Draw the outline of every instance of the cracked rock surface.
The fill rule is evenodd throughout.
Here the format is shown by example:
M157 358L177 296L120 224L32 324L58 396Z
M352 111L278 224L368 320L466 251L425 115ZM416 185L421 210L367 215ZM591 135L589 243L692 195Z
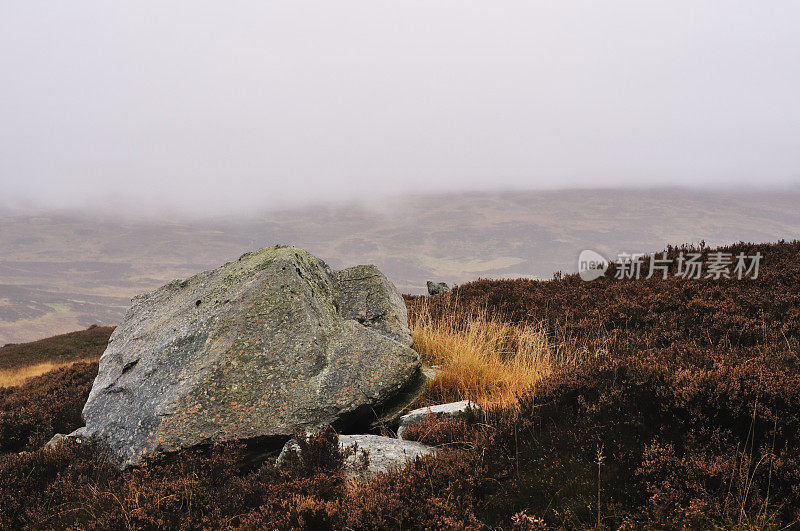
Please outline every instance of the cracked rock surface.
M245 254L238 260L136 297L110 341L83 413L87 425L79 430L82 438L95 438L107 446L121 467L137 464L147 455L218 441L292 436L295 430L315 430L330 424L342 429L365 425L412 398L423 377L418 356L412 349L405 304L393 285L373 266L360 266L334 272L324 262L299 248L277 246Z

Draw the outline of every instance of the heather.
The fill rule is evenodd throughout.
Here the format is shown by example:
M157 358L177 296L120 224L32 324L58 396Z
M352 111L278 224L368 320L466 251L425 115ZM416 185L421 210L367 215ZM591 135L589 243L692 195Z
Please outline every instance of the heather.
M184 528L224 527L297 529L516 528L698 528L778 529L798 524L800 515L800 241L771 244L737 244L721 250L764 255L758 280L657 278L634 280L601 279L587 283L572 275L556 275L552 281L481 280L456 288L452 294L428 299L408 297L411 319L439 350L434 352L451 376L431 388L423 400L483 397L487 414L459 420L429 421L409 429L405 436L441 447L440 457L424 459L364 484L346 479L333 433L327 430L309 442L309 458L284 471L271 466L275 450L234 443L188 450L121 472L108 463L98 448L70 443L40 448L53 433L74 429L97 366L78 365L29 380L24 386L0 389L0 417L3 445L0 457L0 521L9 527ZM497 335L474 337L497 347L489 357L450 355L477 340L462 337L476 323L490 323ZM506 367L537 367L527 379L512 380ZM491 365L487 370L464 371L482 359ZM520 352L536 364L513 359ZM705 254L718 250L702 247L694 250ZM689 248L669 248L672 255Z
M31 379L21 386L9 387L0 387L0 453L27 451L38 449L56 433L68 433L83 425L81 413L98 368L98 363L80 363L59 369Z

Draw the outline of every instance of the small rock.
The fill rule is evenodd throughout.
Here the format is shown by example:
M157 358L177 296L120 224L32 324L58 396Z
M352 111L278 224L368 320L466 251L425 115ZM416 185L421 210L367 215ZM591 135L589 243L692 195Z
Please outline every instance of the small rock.
M437 282L427 281L427 286L428 294L432 296L450 292L450 287L446 283L442 282Z
M417 458L428 455L436 455L436 448L417 442L400 440L388 437L368 434L360 435L339 435L339 449L344 451L355 446L355 451L345 458L345 470L348 477L360 480L368 479L377 473L385 473L396 467L400 467ZM281 467L286 465L289 453L294 452L300 452L300 447L293 438L283 448L276 462L276 466ZM368 458L364 467L364 453Z
M440 366L422 366L422 372L429 382L433 381L441 372Z
M84 428L78 428L78 429L68 434L64 434L58 433L53 436L44 446L45 448L49 447L53 447L59 444L60 442L68 440L73 440L78 443L83 442L83 438Z
M438 451L434 447L413 441L406 441L375 435L366 434L364 435L340 435L339 440L340 448L344 449L356 445L356 453L346 459L345 463L351 477L356 477L360 479L365 479L377 473L385 473L396 467L401 467L408 462L427 455L436 455ZM362 450L367 451L369 460L366 471L358 466Z
M402 435L408 427L420 424L430 416L437 418L458 418L473 412L477 413L481 410L478 405L468 400L438 405L429 407L416 409L400 417L400 422L397 434L398 439L402 439Z
M56 433L44 446L45 448L49 447L53 447L55 446L67 438L67 435L59 433Z

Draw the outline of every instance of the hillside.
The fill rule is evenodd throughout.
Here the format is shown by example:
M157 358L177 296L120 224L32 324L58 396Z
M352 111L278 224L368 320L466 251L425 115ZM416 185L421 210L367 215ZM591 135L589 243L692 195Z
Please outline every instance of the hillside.
M93 326L85 330L73 332L23 344L7 344L0 348L0 371L47 362L60 363L74 362L86 358L98 359L105 349L108 339L114 328L110 326Z
M40 447L56 430L67 431L80 425L79 412L97 368L85 363L34 378L22 387L0 389L0 474L0 520L14 527L129 527L349 528L358 529L393 528L539 529L544 525L557 528L699 528L781 529L800 522L800 241L692 249L706 256L716 251L763 255L758 279L684 279L678 277L618 280L611 275L589 283L572 274L551 280L481 280L464 284L448 296L406 298L415 330L424 325L423 314L438 322L466 322L485 313L513 327L536 326L552 346L549 372L515 401L494 407L484 423L449 421L425 424L411 435L418 440L439 445L442 453L365 484L348 483L324 435L315 441L320 457L313 466L286 472L248 461L244 445L231 444L182 452L140 468L117 472L92 448L66 444L50 450ZM52 339L50 345L82 338L93 353L101 341L97 329ZM433 385L438 398L464 398L457 385ZM16 360L27 350L38 353L43 348L20 345L15 347ZM691 249L668 248L671 256ZM507 345L507 352L519 352L519 345Z
M88 329L69 333L28 343L18 344L8 344L0 348L0 387L20 385L30 378L64 367L68 367L77 362L94 362L99 359L106 347L110 335L115 327L91 325Z
M0 213L0 344L29 341L96 325L118 324L133 296L201 270L213 268L249 250L278 243L290 243L306 249L338 268L365 263L374 263L405 293L422 294L427 279L461 284L479 278L551 277L554 271L574 272L579 251L590 248L614 257L619 252L654 252L673 242L706 242L712 246L744 241L775 241L800 235L800 192L795 189L770 191L732 190L643 189L639 190L589 190L423 195L367 204L321 205L260 213L241 212L236 219L203 217L199 212L194 219L124 219L92 213L30 214Z

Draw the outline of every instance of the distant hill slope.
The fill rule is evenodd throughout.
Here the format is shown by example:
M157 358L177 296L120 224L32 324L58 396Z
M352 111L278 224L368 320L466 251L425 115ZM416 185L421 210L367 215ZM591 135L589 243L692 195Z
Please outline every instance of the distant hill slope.
M99 359L107 346L109 337L114 330L114 326L97 326L87 329L63 334L32 342L20 344L8 344L0 348L0 371L49 362L56 363L67 363L87 359Z
M800 189L770 192L663 189L659 190L583 190L540 192L478 193L406 197L369 205L351 204L290 209L257 215L241 215L234 219L198 219L190 221L133 221L83 214L13 215L0 213L0 343L28 341L96 324L115 324L122 317L131 297L175 278L185 277L231 260L246 251L276 243L293 244L305 248L337 268L362 263L376 263L403 293L422 293L427 279L461 283L478 278L551 277L554 271L575 271L578 253L587 247L613 256L620 251L639 252L660 250L670 243L706 241L711 246L743 241L775 241L800 235Z

